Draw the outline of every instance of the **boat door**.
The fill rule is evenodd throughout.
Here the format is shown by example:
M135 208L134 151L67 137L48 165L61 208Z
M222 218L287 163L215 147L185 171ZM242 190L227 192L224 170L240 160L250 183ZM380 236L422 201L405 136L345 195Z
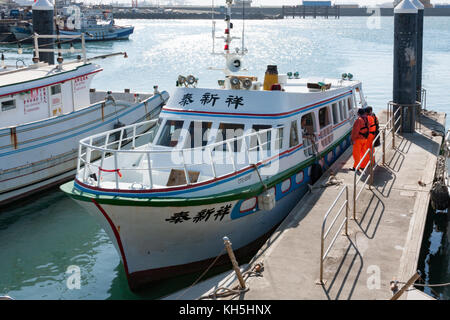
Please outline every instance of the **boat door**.
M62 114L62 109L63 111L62 105L62 101L61 84L57 84L50 87L50 116L56 116Z
M319 141L319 152L325 149L332 143L334 139L333 128L333 124L331 118L331 114L330 107L329 105L323 107L319 109L317 113L319 126L319 137L318 135Z

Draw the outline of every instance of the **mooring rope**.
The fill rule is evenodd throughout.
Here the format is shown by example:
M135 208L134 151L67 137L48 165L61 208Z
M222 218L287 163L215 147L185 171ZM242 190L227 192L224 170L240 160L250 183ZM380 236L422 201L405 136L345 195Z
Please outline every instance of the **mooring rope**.
M195 280L193 284L192 284L175 299L178 300L185 294L202 279L205 275L212 267L225 252L226 249L224 247L221 252L219 254L205 271Z
M242 288L238 285L232 288L220 287L216 289L211 293L207 295L202 296L198 298L199 300L210 299L216 300L218 298L223 298L228 297L234 295L239 295L245 292L249 291L249 286ZM245 281L252 276L262 276L262 272L264 268L262 262L256 264L252 269L243 273L244 282Z

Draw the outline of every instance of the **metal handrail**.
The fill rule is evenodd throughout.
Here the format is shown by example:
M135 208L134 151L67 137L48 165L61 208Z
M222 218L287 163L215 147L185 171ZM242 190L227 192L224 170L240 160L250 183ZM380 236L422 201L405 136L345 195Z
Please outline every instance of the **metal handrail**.
M343 227L345 226L345 235L348 236L348 224L349 202L349 196L348 187L349 186L345 185L340 192L324 216L322 225L321 234L321 246L320 269L320 275L319 284L324 284L323 279L323 267L324 261L330 251L338 236ZM342 222L327 249L325 251L324 245L325 239L328 235L338 219L342 213L345 206L345 217ZM334 208L341 197L345 190L346 199L340 208L327 230L325 231L326 224L328 217Z
M84 63L87 63L86 49L85 44L85 36L83 32L79 35L60 35L62 34L54 35L42 35L35 33L33 34L34 42L34 58L38 60L39 58L39 52L45 52L66 53L68 52L73 53L78 52L82 53L82 56ZM60 38L73 39L81 39L81 49L71 49L73 50L59 48L55 49L56 48L51 48L47 49L39 48L38 39L54 39L59 40Z
M356 202L370 178L371 175L369 174L364 181L364 183L360 189L358 193L357 192L357 186L360 181L362 181L363 176L369 168L369 166L366 166L358 177L357 173L361 166L363 161L365 161L367 156L371 157L370 158L370 162L372 162L372 153L370 148L368 149L367 149L360 161L356 167L354 173L353 194L353 219L356 220Z

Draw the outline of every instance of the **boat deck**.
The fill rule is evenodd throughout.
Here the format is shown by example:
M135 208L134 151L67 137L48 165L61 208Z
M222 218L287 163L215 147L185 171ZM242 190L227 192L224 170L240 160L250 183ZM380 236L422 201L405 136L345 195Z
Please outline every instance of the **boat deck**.
M427 214L431 189L440 147L443 137L432 133L432 131L444 133L445 113L426 112L422 119L421 129L416 133L397 136L395 149L389 148L386 153L386 164L375 169L373 188L365 187L357 203L356 220L352 220L354 172L347 170L353 166L352 148L348 149L331 167L337 178L349 187L349 213L348 236L338 234L337 239L324 262L323 277L325 285L317 284L320 273L319 263L321 255L321 232L324 215L332 204L343 187L334 185L324 188L319 187L328 181L329 176L328 172L315 184L314 189L303 198L252 260L249 268L260 262L265 265L261 277L250 277L247 281L248 291L235 298L244 300L289 299L339 300L354 299L391 299L390 281L394 279L405 283L416 273ZM401 299L424 299L423 295L415 294L418 290L411 290L402 295ZM335 228L326 239L325 250L336 232ZM385 114L379 117L382 124ZM239 283L235 282L229 287L233 287ZM335 225L340 226L340 219ZM344 197L337 207L344 201Z

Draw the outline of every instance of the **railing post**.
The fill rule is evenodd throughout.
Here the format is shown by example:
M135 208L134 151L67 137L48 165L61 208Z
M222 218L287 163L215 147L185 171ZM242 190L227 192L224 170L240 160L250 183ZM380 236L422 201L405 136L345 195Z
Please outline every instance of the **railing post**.
M244 280L237 262L233 251L231 246L231 242L229 241L228 237L223 237L224 243L228 254L233 266L233 268L239 281L240 285L240 289L244 289L246 288Z
M124 129L122 128L120 132L120 135L118 145L118 150L120 150L122 145L122 142L124 134Z
M349 194L348 187L349 186L345 185L346 193L346 220L345 231L345 235L348 236L348 223L349 207Z
M81 39L82 49L83 61L86 65L87 61L86 50L85 41L85 37L84 33L81 33Z
M356 177L357 173L356 175L356 169L354 175L353 194L353 220L357 221L356 220Z
M184 153L184 149L181 149L181 152L183 161L183 165L186 179L186 183L187 185L191 184L188 172L188 170L186 165Z
M100 166L98 170L98 176L97 187L100 187L101 185L101 169L103 166L104 161L106 153L105 149L104 151L103 149L100 163Z
M135 149L135 145L136 133L136 123L133 127L133 137L132 144L132 148Z
M231 147L230 141L227 142L228 152L229 152L231 161L233 166L234 172L236 172L237 171L235 162L234 157L234 152L230 151L232 150Z
M370 155L370 176L369 189L372 189L374 178L373 180L374 174L374 160L375 162L374 155L374 151L373 153L374 148L371 148Z
M323 264L324 246L323 230L323 226L322 228L321 237L321 247L320 264L320 271L319 282L316 284L322 285L324 284L323 277Z
M77 168L77 176L79 171L80 171L81 166L81 162L82 146L80 142L78 152Z
M154 188L153 187L152 169L151 163L151 159L150 152L147 152L147 157L148 167L149 177L150 189Z
M391 120L392 124L391 122L392 130L392 149L395 149L395 131L396 133L395 124L395 114L393 110Z
M385 165L385 138L386 138L385 134L386 128L382 129L382 137L383 141L382 146L382 161L384 167Z
M117 153L118 152L114 151L114 156L115 170L117 170L119 169L118 166L118 160ZM116 189L119 189L119 176L117 171L116 171L115 178L116 185Z
M215 178L217 178L217 175L215 166L212 153L212 149L210 147L209 149L209 153L211 161L211 166L214 177Z

